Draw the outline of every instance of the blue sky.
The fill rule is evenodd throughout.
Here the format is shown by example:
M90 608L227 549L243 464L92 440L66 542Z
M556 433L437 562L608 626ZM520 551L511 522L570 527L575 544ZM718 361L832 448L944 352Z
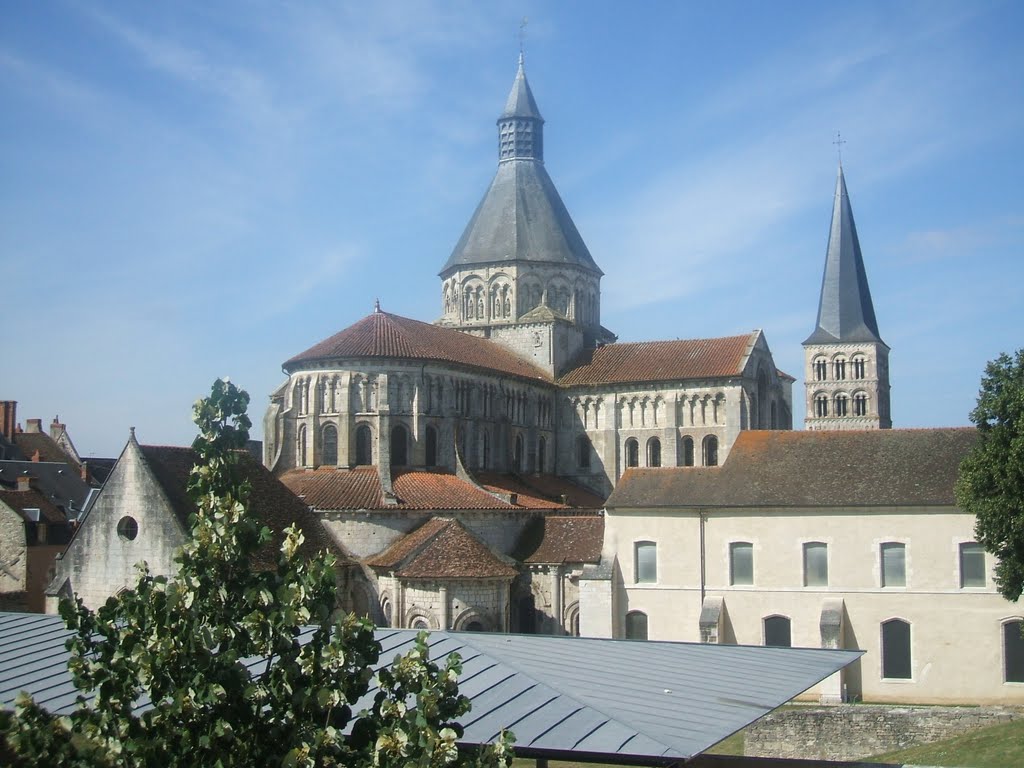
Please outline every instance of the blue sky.
M835 131L842 131L844 167L882 336L890 346L895 427L966 425L986 360L1024 345L1023 45L1024 4L1013 2L474 3L52 2L0 5L0 250L4 351L0 359L0 398L18 400L18 419L61 417L83 455L117 456L132 425L145 443L186 444L192 439L191 403L223 374L250 390L256 437L269 393L284 380L280 363L369 313L377 297L385 310L427 321L440 315L440 270L496 168L496 121L515 74L520 19L527 16L525 69L545 120L546 166L603 272L603 323L624 341L733 335L762 327L780 368L802 377L802 342L814 328L836 173ZM802 426L803 378L794 387L797 427Z

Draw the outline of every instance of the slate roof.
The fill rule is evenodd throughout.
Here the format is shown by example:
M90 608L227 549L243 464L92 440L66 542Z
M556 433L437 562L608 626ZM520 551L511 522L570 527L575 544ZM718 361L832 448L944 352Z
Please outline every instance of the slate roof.
M432 632L428 639L430 658L438 663L455 651L463 658L459 690L471 700L472 710L460 719L465 731L460 743L466 746L493 742L503 728L514 730L518 757L666 764L695 756L860 657L861 651L636 641L489 633ZM0 616L0 706L10 710L18 691L27 690L40 706L58 715L73 712L78 693L68 675L66 641L70 635L59 616L3 612ZM378 670L411 649L417 630L377 629L376 636L382 647ZM372 685L365 697L351 707L354 713L371 706L378 689ZM264 658L246 660L250 669L266 665ZM307 643L315 629L306 627L298 638Z
M517 72L503 112L499 120L503 119L519 117L543 120L525 75L524 58L521 52L519 58Z
M346 358L397 358L457 364L477 369L497 372L528 379L550 381L550 376L543 370L496 343L455 330L441 327L380 311L375 311L347 328L288 360L283 366L289 371L313 361Z
M493 551L456 519L434 518L403 537L379 554L366 560L367 565L392 570L397 568L396 575L402 578L441 579L461 579L514 578L519 572L511 560Z
M524 533L524 542L520 549L521 559L526 563L549 564L574 563L596 563L600 561L604 535L604 516L595 514L562 516L550 515L534 522L532 529Z
M749 334L722 338L640 342L608 344L587 352L577 365L558 379L559 386L597 385L636 382L674 381L690 379L723 377L740 375L758 332L754 331Z
M496 473L479 473L476 478L485 490L446 471L419 469L395 470L392 476L392 487L396 498L394 503L386 503L376 466L363 466L348 470L338 470L332 467L322 467L314 470L292 469L282 474L279 480L308 506L320 510L380 509L453 511L458 510L560 509L578 506L598 509L603 503L603 499L568 481L546 475L531 476L527 479ZM492 494L518 494L516 505ZM561 504L561 494L567 494L567 504Z
M284 540L284 530L293 523L297 524L305 538L299 553L307 557L326 551L332 553L343 563L352 560L331 538L316 515L265 468L246 451L238 452L241 473L250 485L249 511L271 530L271 540L254 555L254 566L258 568L272 568L276 566L280 546ZM144 458L167 497L185 531L190 531L189 517L196 509L188 495L187 488L191 469L197 461L197 454L190 448L162 446L139 446Z
M975 428L845 431L741 431L724 465L719 467L691 468L629 469L607 501L608 508L657 507L796 507L955 506L953 491L960 463L978 438Z
M0 501L23 516L25 509L40 509L40 520L47 523L67 523L67 515L41 492L34 489L26 491L8 490L0 487Z
M37 486L54 504L67 510L74 509L80 511L86 508L92 490L89 485L83 481L77 469L62 461L53 462L13 461L0 461L0 485L9 488L16 488L17 477L27 474L35 479Z
M803 344L846 342L881 342L854 220L841 163L838 172L830 232L818 309L817 328Z

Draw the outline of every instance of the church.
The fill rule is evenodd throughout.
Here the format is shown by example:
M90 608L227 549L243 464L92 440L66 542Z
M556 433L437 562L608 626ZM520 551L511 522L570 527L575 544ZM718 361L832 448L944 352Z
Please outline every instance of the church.
M354 606L391 625L523 631L578 632L578 574L600 559L604 500L630 467L715 467L726 460L740 433L754 429L791 429L793 377L777 369L763 331L722 338L620 343L601 321L601 272L544 166L544 122L520 59L510 93L497 122L497 171L439 275L439 318L431 324L376 309L373 313L284 362L287 379L273 394L264 422L264 463L320 514L339 542L363 564L365 583L350 595Z

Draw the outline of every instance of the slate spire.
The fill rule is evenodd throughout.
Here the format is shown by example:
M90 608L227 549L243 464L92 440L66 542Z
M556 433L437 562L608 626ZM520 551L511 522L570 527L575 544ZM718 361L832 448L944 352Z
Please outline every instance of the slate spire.
M803 344L816 344L838 342L881 342L852 211L841 163L839 164L830 233L820 297L816 330Z
M517 72L503 112L497 121L499 132L499 162L517 159L531 159L543 162L543 120L525 75L523 54L520 52Z

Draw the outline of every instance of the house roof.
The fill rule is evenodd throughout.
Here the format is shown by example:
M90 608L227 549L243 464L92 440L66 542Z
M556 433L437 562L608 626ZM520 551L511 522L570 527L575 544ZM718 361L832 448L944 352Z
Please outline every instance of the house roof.
M627 470L607 502L608 508L659 507L806 507L955 506L953 491L961 462L977 439L975 428L942 428L928 429L844 431L741 431L723 466L706 468L684 467Z
M0 486L5 486L12 489L16 487L17 477L26 475L32 477L37 488L55 505L69 511L73 509L80 511L84 510L89 500L90 493L95 490L82 480L79 471L73 466L62 461L56 462L8 461L0 461Z
M532 523L531 529L525 532L519 549L520 559L527 563L544 564L577 563L596 563L600 561L604 535L604 516L596 514L582 515L548 515Z
M77 470L79 466L78 462L61 448L57 442L44 432L16 432L13 436L13 442L26 459L32 460L37 451L39 455L39 461L44 462L61 463L69 465Z
M440 663L453 651L463 658L459 689L471 702L471 711L459 719L465 730L459 744L467 746L494 742L504 728L515 732L518 757L667 765L697 755L860 657L861 651L617 640L494 633L432 632L428 638L430 659ZM3 612L0 616L0 706L10 710L19 691L26 690L40 706L55 714L67 714L75 709L77 694L67 669L69 654L64 644L71 634L59 616ZM377 629L376 636L381 645L379 669L413 648L417 630ZM372 687L352 708L354 713L371 706L378 688ZM263 669L267 660L257 657L246 662L251 669ZM315 628L304 629L298 642L307 643Z
M0 501L17 512L24 518L24 510L37 508L40 512L40 520L47 523L66 523L68 519L64 511L60 509L40 491L35 489L24 491L10 490L0 487Z
M531 476L527 479L494 473L478 473L479 486L446 471L419 469L394 470L392 476L393 499L385 499L377 467L362 466L349 470L338 470L332 467L322 467L314 470L292 469L282 474L279 480L310 507L321 510L379 509L448 511L465 510L557 509L578 506L599 508L604 500L570 482L549 476ZM511 493L517 493L517 500L513 505L506 497ZM561 504L561 494L567 494L567 504Z
M585 353L577 365L558 379L559 386L596 385L637 382L674 381L690 379L714 378L740 375L758 332L723 338L621 343L607 344Z
M550 381L550 377L546 372L499 344L455 330L425 323L378 310L345 329L288 360L284 366L289 372L313 361L344 358L395 358L458 364L476 369L496 372L528 379Z
M458 579L513 578L519 573L512 560L493 551L456 519L434 518L403 537L379 554L365 561L370 566L394 570L399 577L429 579Z
M275 568L286 528L295 522L304 536L304 543L298 552L308 557L324 551L332 553L343 563L352 560L329 535L316 515L285 486L247 452L238 451L240 472L251 487L248 506L249 511L271 530L271 539L254 556L254 566L262 568ZM140 446L142 454L169 501L184 530L190 530L189 518L197 510L187 491L191 470L199 456L190 448L162 446Z
M838 170L833 211L820 297L816 330L803 344L846 342L881 342L850 202L846 187L842 164Z

